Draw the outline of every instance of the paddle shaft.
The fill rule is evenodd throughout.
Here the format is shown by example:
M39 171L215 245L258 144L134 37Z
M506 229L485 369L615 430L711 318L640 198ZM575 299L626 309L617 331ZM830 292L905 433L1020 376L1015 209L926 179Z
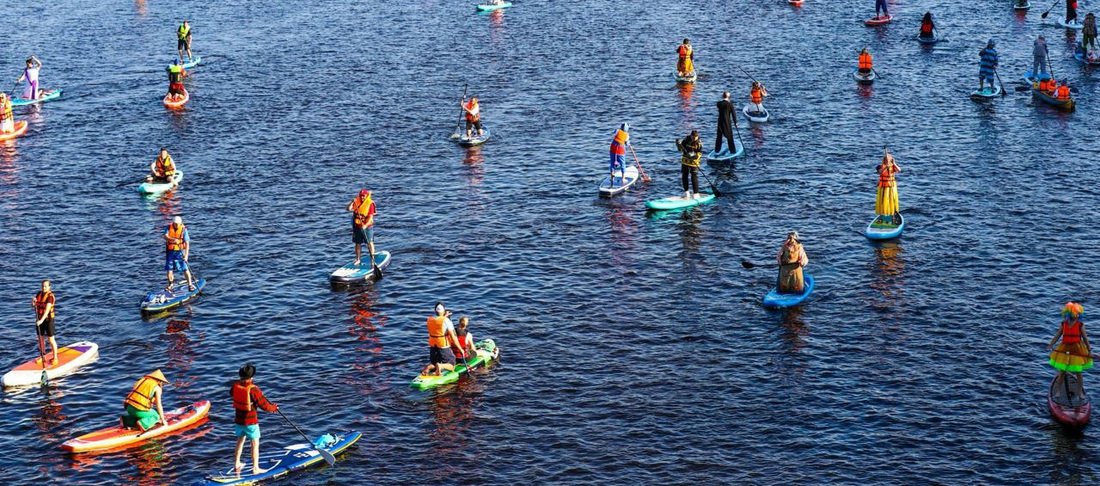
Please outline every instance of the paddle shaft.
M742 259L742 266L747 269L758 268L776 268L780 265L778 263L770 264L755 264L746 260Z
M994 69L994 73L997 80L1000 86L1002 99L1003 98L1007 96L1007 95L1002 82L996 69Z
M335 460L334 456L329 452L321 448L317 447L307 435L279 409L275 411L300 434L304 438L305 438L312 448L320 453L320 454L330 466L334 464Z
M738 69L742 71L745 74L751 79L755 82L759 83L760 82L749 73L740 66L738 64Z
M1054 7L1060 3L1060 0L1055 0L1055 2L1051 5L1052 6L1046 10L1041 16L1042 20L1047 18L1049 13Z
M650 178L640 163L632 144L629 145L632 155L635 160L636 164L638 167L641 175L644 182L650 182Z
M703 170L699 167L697 169L703 176L707 181L710 186L712 191L715 196L721 196L720 192L715 185Z
M464 109L460 106L460 110L458 120L454 133L458 134L461 126L462 120L464 113ZM464 84L464 88L462 96L460 101L460 105L463 103L465 102L468 86L468 82Z

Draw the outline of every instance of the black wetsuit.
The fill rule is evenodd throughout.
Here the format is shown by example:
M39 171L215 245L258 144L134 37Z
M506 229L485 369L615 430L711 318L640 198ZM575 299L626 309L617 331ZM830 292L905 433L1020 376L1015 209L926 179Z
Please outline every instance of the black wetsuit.
M718 112L717 135L715 143L715 153L721 152L723 136L726 138L730 153L735 152L735 145L732 131L732 127L736 125L736 118L733 116L735 108L732 102L726 100L722 100L717 103Z

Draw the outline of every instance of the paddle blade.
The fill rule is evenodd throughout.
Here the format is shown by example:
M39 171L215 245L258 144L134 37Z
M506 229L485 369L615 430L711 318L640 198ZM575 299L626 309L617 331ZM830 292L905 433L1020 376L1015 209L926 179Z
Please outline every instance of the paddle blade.
M749 269L753 268L756 266L750 262L746 260L742 259L741 264L744 268Z
M43 370L41 375L40 378L40 385L44 387L49 385L49 380L48 375L46 370Z
M325 461L329 466L333 466L335 462L335 457L329 451L322 449L318 448L314 450L318 451Z
M384 276L382 271L380 267L376 265L375 264L373 272L373 275L376 280L381 280Z

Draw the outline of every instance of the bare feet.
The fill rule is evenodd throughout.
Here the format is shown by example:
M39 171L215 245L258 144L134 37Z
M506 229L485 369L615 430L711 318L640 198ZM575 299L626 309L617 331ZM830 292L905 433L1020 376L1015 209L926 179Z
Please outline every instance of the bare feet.
M236 461L234 470L237 477L238 476L239 478L242 468L243 470L244 465L245 464L241 462L237 462Z
M258 466L254 466L253 469L253 474L255 475L259 475L264 473L268 471L269 470L261 468Z

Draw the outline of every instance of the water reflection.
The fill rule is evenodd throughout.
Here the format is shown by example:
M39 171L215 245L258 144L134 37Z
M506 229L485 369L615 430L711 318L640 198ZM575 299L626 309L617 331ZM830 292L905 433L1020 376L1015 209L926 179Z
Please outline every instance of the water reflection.
M870 269L872 279L870 286L880 298L876 299L871 305L877 310L887 310L896 306L902 299L904 292L904 280L905 262L903 256L903 250L898 242L883 242L881 243L873 243L875 259Z

